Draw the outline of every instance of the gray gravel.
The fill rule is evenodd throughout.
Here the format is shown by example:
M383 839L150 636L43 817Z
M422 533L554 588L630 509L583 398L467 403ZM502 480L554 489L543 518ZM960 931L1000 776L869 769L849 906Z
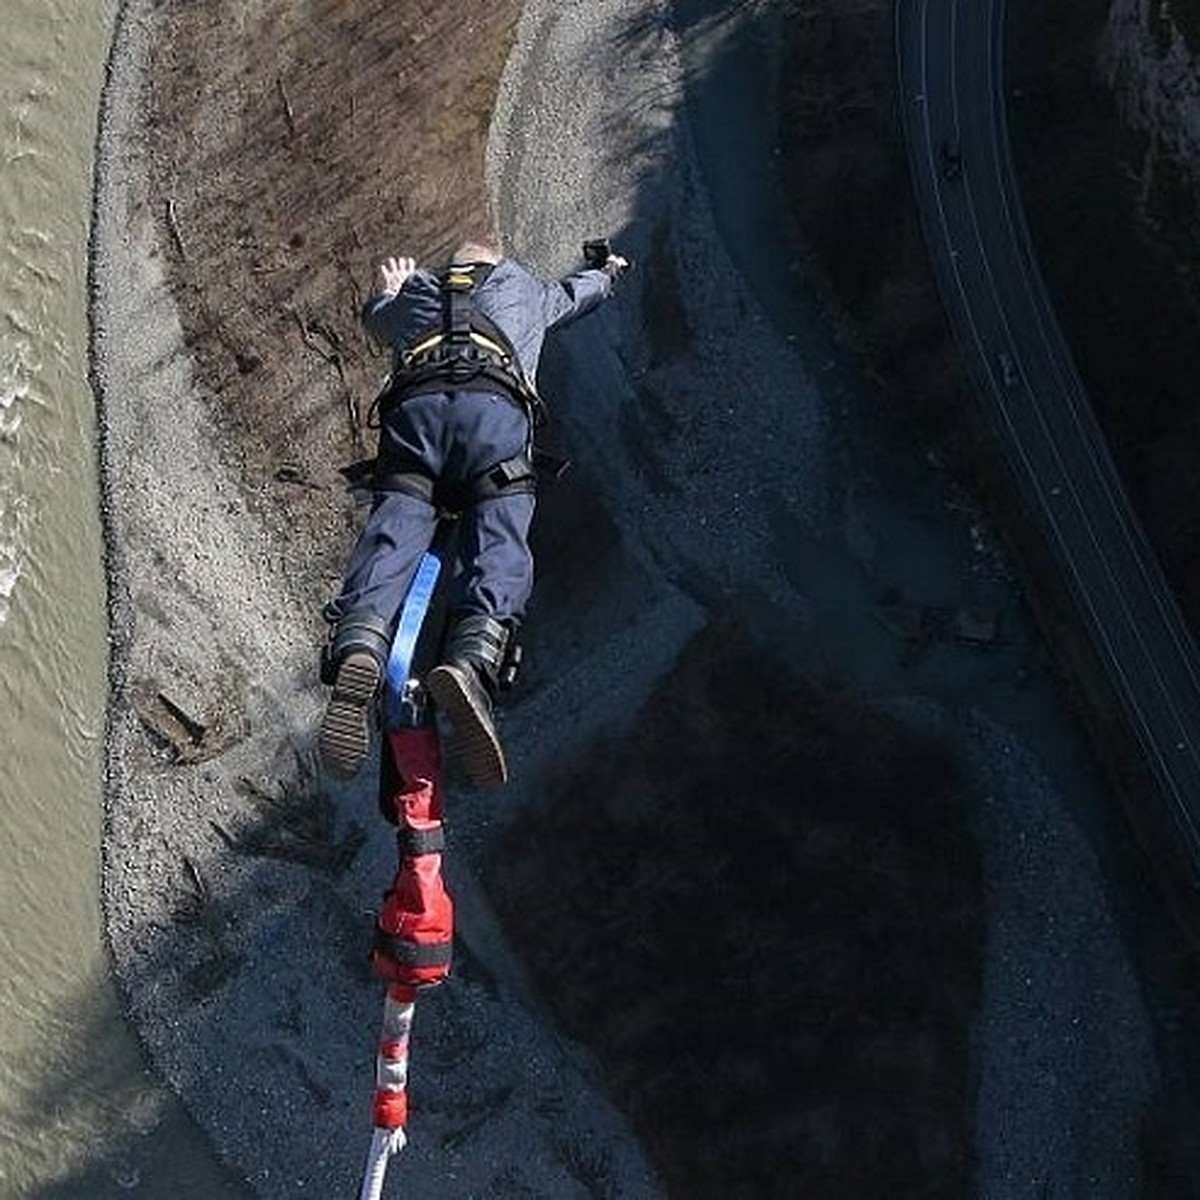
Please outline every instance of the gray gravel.
M984 1002L976 1038L980 1065L978 1145L983 1195L997 1200L1042 1195L1062 1197L1138 1196L1137 1119L1156 1082L1147 1014L1109 906L1095 855L1035 759L1005 731L978 717L972 730L977 767L985 792L978 820L984 848L988 926Z
M412 1143L393 1170L389 1194L456 1199L489 1195L653 1197L661 1193L623 1121L592 1085L588 1060L545 1024L476 882L474 866L490 835L526 808L542 768L633 711L713 605L737 596L765 614L784 612L806 635L790 647L807 666L845 663L852 681L917 721L954 733L976 768L990 910L985 993L977 1033L981 1196L1130 1196L1132 1129L1154 1077L1145 1013L1111 918L1097 866L1019 715L1006 726L992 706L1009 669L953 650L914 672L870 619L871 595L881 582L904 584L914 562L949 588L996 559L950 529L957 517L914 523L831 439L835 392L775 327L718 236L683 94L685 52L662 3L545 1L527 6L495 118L488 165L504 232L514 253L549 272L573 265L581 237L608 232L638 263L617 302L564 338L546 363L563 421L614 513L630 569L603 609L612 619L559 661L555 680L508 714L516 781L502 797L454 796L451 880L459 907L460 972L420 1002L414 1039ZM236 852L230 844L317 802L310 748L321 696L312 662L319 632L219 455L194 386L146 204L138 88L155 29L153 0L128 0L116 50L101 147L94 272L114 651L104 870L106 924L127 1005L156 1065L263 1197L353 1195L369 1134L367 1108L381 993L360 962L373 902L392 871L392 844L373 815L372 781L330 797L334 841L366 832L366 845L342 876ZM168 766L150 744L135 707L151 679L194 712L223 714L241 736L229 751L192 766ZM676 319L689 330L689 355L659 353L670 334L648 295L653 273L671 270L688 281ZM300 793L263 801L239 779L271 790L282 777ZM691 36L728 37L734 27L701 24ZM1047 746L1059 734L1036 720Z

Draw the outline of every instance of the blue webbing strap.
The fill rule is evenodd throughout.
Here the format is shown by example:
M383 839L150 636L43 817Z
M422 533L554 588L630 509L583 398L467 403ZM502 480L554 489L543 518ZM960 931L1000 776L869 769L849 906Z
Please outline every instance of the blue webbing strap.
M410 706L403 705L405 686L409 680L417 640L435 590L443 562L435 547L423 555L405 598L387 662L384 687L384 721L386 729L393 730L413 722Z

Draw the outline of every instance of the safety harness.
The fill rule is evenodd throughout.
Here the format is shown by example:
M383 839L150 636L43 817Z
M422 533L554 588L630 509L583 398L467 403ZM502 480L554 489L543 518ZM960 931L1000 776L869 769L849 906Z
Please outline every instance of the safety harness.
M497 387L527 411L534 426L545 424L545 406L525 375L514 347L500 328L474 303L474 292L491 274L493 263L454 265L441 275L442 324L424 332L400 354L391 385L400 399L430 391L461 390L488 384Z
M423 332L401 352L389 383L378 402L382 414L392 405L426 393L471 390L497 390L527 412L532 430L546 424L545 406L524 373L514 347L502 330L474 302L474 292L492 272L492 263L455 264L440 276L442 323ZM404 492L451 511L504 495L534 492L536 483L532 439L518 455L497 464L459 489L451 489L422 470L411 469L407 464L380 462L373 484L379 490Z

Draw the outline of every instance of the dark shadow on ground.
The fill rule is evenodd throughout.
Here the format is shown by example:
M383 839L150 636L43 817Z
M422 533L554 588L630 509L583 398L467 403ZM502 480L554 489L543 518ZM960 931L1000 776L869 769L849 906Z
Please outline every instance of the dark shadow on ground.
M488 856L486 883L544 998L570 1035L591 1050L603 1079L634 1123L672 1195L695 1197L966 1196L970 1170L970 1080L965 1068L969 1025L977 1002L982 934L978 852L965 828L962 782L945 747L916 737L858 700L793 677L729 620L700 634L635 718L631 736L602 740L559 772L540 807L514 826Z
M1189 623L1200 621L1200 561L1196 378L1200 370L1200 254L1197 250L1198 193L1196 182L1157 139L1131 126L1099 68L1100 41L1106 21L1116 19L1104 6L1072 3L1033 10L1011 5L1006 26L1010 131L1022 195L1038 260L1083 383L1134 506ZM1157 894L1164 880L1144 879L1137 892L1128 884L1129 865L1108 867L1134 901L1124 914L1148 992L1155 997L1156 1029L1164 1071L1160 1089L1144 1120L1142 1197L1155 1200L1196 1195L1200 1185L1200 1103L1195 1084L1200 1068L1200 1027L1194 1019L1200 994L1200 962L1195 931L1194 888L1187 888L1179 915L1166 911ZM1195 39L1195 10L1184 6L1146 11L1121 32L1133 40L1139 27L1176 24ZM1175 840L1171 830L1149 844L1161 877L1162 845Z
M829 681L802 678L784 665L799 616L767 610L760 597L724 594L708 580L685 580L711 619L639 711L540 784L541 802L523 813L487 855L484 883L543 1000L567 1033L590 1051L598 1079L629 1117L672 1197L965 1197L971 1190L973 1101L968 1042L978 1000L983 934L978 850L966 824L966 789L949 748L924 739ZM583 506L552 494L539 517L545 567L530 643L563 642L567 626L586 633L590 616L559 579L600 592L587 551L595 545L600 573L612 564L610 520L597 520L592 479ZM674 289L687 286L689 267L652 179L643 186L629 236L646 247L644 357L652 367L691 354L694 340ZM732 20L709 5L688 5L687 27L714 21L727 38L720 52L686 80L689 117L716 113L741 64L763 59L745 44L768 35L765 21ZM637 402L611 434L651 488L671 491L655 453L687 432L639 378ZM733 177L778 180L769 164L745 162L756 146L775 146L769 129L725 162ZM570 433L574 419L568 369L551 348L545 365ZM784 307L769 309L785 328L820 306L794 292ZM630 28L625 50L632 55L653 30ZM780 282L753 278L766 304ZM719 403L752 405L753 394L721 395ZM759 249L767 260L777 228L765 228ZM777 273L795 289L795 270Z

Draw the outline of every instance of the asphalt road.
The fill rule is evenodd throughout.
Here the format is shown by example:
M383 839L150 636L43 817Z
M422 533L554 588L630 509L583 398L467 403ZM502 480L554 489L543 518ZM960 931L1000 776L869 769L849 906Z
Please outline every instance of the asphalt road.
M1006 123L1003 69L1004 1L899 0L896 7L899 92L913 182L942 297L973 380L995 421L1021 489L1062 567L1074 601L1121 702L1162 798L1162 813L1148 813L1150 826L1176 843L1167 849L1193 892L1200 883L1200 670L1195 643L1127 497L1051 306L1034 254L1017 188Z

